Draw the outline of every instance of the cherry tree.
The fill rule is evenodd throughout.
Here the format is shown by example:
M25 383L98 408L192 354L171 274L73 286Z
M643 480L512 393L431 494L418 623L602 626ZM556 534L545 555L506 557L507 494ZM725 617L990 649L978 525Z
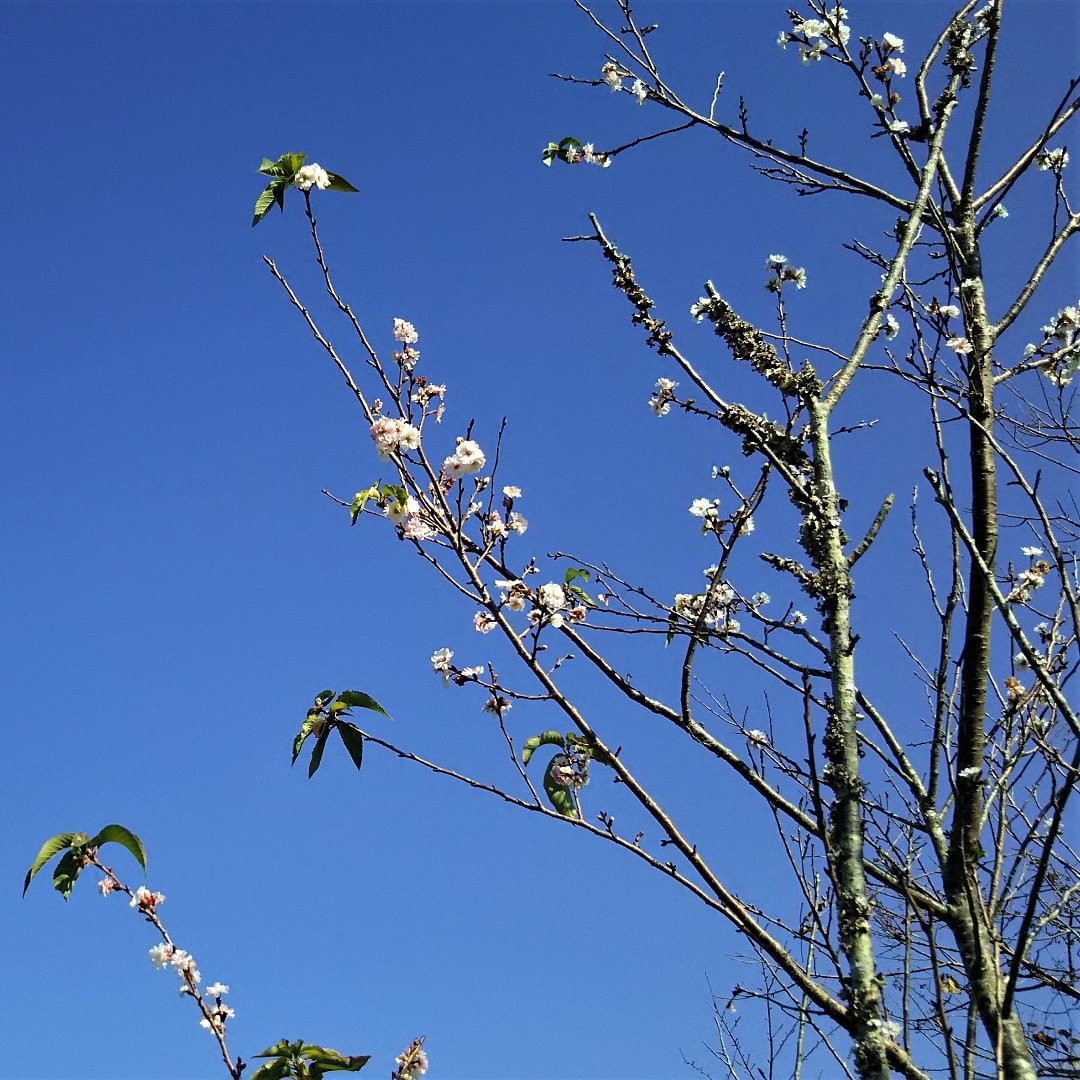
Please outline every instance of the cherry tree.
M718 74L708 100L692 103L654 57L655 26L616 0L611 18L576 2L607 52L598 70L559 77L641 108L642 135L613 148L568 136L538 149L538 165L611 168L654 140L714 135L785 195L858 201L876 213L880 232L848 246L863 261L863 313L816 343L801 334L791 295L812 285L816 268L767 253L760 307L736 311L720 271L678 313L662 312L628 254L594 215L572 242L607 268L634 329L665 366L647 402L659 423L705 426L736 460L712 469L713 489L692 501L682 534L713 545L697 584L673 595L623 572L601 552L539 552L530 546L526 479L501 465L513 428L469 421L408 311L366 326L338 288L315 216L318 200L355 187L297 152L265 160L253 224L302 202L318 270L305 287L269 257L265 264L353 396L371 437L371 458L352 497L331 495L366 542L407 545L431 579L462 599L462 637L433 651L429 676L480 698L503 768L478 776L468 761L432 760L382 726L382 705L364 690L321 691L291 746L313 777L334 737L359 770L373 748L615 847L663 876L737 930L757 959L758 976L718 995L715 1067L727 1075L824 1073L870 1078L1076 1075L1080 873L1070 836L1080 764L1080 719L1067 691L1080 659L1079 511L1068 486L1080 463L1071 382L1080 365L1080 317L1075 292L1055 297L1051 269L1080 225L1067 191L1066 127L1080 110L1080 76L1031 120L1024 150L1004 169L987 172L997 62L1010 46L1004 0L966 3L943 20L924 56L911 55L905 26L879 26L877 13L811 0L778 33L793 64L837 65L850 85L849 123L869 132L888 184L841 160L818 160L805 133L791 145L755 128L750 104ZM641 778L652 747L582 689L589 678L693 750L716 775L718 814L736 785L772 825L759 845L788 888L747 889L719 839L679 810L678 787ZM161 894L127 887L99 858L100 845L115 840L146 863L135 834L109 825L96 836L61 834L43 847L26 881L62 852L53 883L65 895L87 866L103 872L102 893L123 892L160 937L151 958L176 970L235 1078L244 1067L225 1046L225 984L208 984L160 923ZM870 510L847 495L873 466L858 440L875 422L856 417L901 406L919 421L887 454L910 468L906 519L886 490ZM901 645L910 676L882 692L867 674L897 650L888 611L859 600L860 588L883 577L922 603L919 633ZM1021 273L983 258L989 231L1022 225L1005 201L1022 196L1043 249ZM283 1040L256 1076L358 1070L368 1059ZM909 558L879 563L874 549L886 528L909 530ZM397 1076L418 1076L427 1065L419 1039L398 1060ZM663 657L647 679L628 671L644 648ZM733 397L726 374L752 372L749 395ZM740 703L729 692L734 671L748 690ZM330 299L325 312L313 311L317 288ZM733 1006L759 1010L744 1026ZM540 731L516 718L544 714Z
M312 739L311 774L335 730L358 768L368 744L614 845L666 876L737 929L760 959L760 981L735 985L727 999L762 1002L770 1041L763 1052L720 1013L718 1060L736 1077L764 1054L798 1074L807 1060L860 1077L1055 1076L1075 1067L1077 861L1065 833L1080 761L1080 719L1068 698L1080 627L1074 546L1080 517L1068 492L1077 446L1070 381L1080 366L1080 321L1074 295L1053 298L1039 287L1080 224L1067 196L1064 130L1080 108L1076 78L1031 126L1026 149L1004 171L984 176L997 57L1009 45L1003 3L967 3L944 21L925 57L909 55L900 27L856 25L842 6L811 1L778 35L794 62L840 65L850 82L850 107L903 178L886 187L844 164L811 156L805 131L795 147L756 131L745 99L733 104L721 73L709 102L690 104L653 57L648 26L621 0L611 21L578 4L608 48L599 72L560 77L616 94L672 121L610 150L568 136L545 147L544 165L609 167L647 142L693 129L721 138L763 176L808 197L832 195L875 204L886 224L883 241L852 244L865 263L865 310L840 347L804 340L786 304L813 272L776 253L766 259L767 310L735 311L720 280L687 301L693 318L712 327L730 361L757 373L752 399L732 400L700 344L685 344L597 216L574 241L598 252L648 347L669 364L648 404L666 422L713 425L744 460L713 470L722 495L695 499L688 511L716 547L700 588L670 597L623 575L600 554L531 551L520 480L499 467L505 430L481 432L448 405L443 373L421 359L421 331L403 316L367 328L337 289L317 226L312 196L340 179L294 154L262 166L273 179L257 205L255 224L294 186L301 189L322 284L350 336L339 344L272 258L266 264L355 397L379 460L353 499L337 498L356 526L375 517L461 599L482 642L502 638L500 655L467 667L454 659L477 648L451 641L430 658L445 683L478 691L508 759L505 776L477 777L458 764L432 760L342 716L363 697L321 693L294 741L294 761ZM618 721L579 702L583 664L634 708L681 732L728 782L743 785L772 815L774 853L792 875L785 895L750 896L732 886L722 847L711 849L669 807L671 793L638 778L647 745L624 745ZM867 517L843 496L864 463L847 418L870 378L919 411L922 429L894 451L912 462L911 557L904 566L863 563L894 510L888 491ZM862 574L890 574L899 590L923 593L925 619L920 640L905 646L925 701L921 709L864 690L861 677L892 632L886 613L858 604ZM1018 289L982 259L985 236L1009 215L1004 202L1023 185L1043 185L1047 242ZM670 685L645 687L624 671L626 639L642 638L681 658ZM756 721L716 689L734 664L748 667L773 689L768 712ZM510 710L522 701L542 702L552 716L545 731L521 730ZM791 528L754 535L756 512L786 502ZM771 569L777 599L747 584L746 553Z

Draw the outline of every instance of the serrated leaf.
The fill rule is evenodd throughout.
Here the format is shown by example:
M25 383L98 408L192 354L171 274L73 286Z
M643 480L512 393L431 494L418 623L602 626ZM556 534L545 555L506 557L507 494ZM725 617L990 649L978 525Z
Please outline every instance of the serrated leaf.
M302 1046L302 1042L290 1043L287 1040L283 1039L264 1051L251 1056L258 1058L262 1058L278 1056L286 1056L291 1054Z
M556 783L551 776L550 769L544 773L543 785L549 800L556 811L563 816L569 818L578 818L577 810L569 787Z
M363 708L380 713L390 718L388 713L376 700L366 693L358 691L343 691L338 697L338 702L343 702L349 707Z
M596 603L589 594L584 591L580 586L574 585L569 585L566 590L583 601L590 607L597 607Z
M310 716L304 722L294 739L292 753L292 759L291 764L294 766L304 744L312 732L313 722Z
M324 690L315 698L315 706L317 709L321 709L325 707L327 703L333 699L335 692L334 690Z
M312 778L320 766L332 725L327 726L318 737L310 758L308 770L308 779Z
M145 848L141 840L132 832L122 825L116 824L110 824L101 829L97 835L89 841L88 846L97 848L106 843L111 842L117 843L126 848L136 859L145 873L147 869Z
M35 858L25 878L23 890L24 897L31 882L38 872L59 852L71 846L73 838L80 834L74 833L58 834L46 841Z
M303 164L306 157L306 153L285 153L275 163L265 157L258 171L263 174L290 180Z
M358 193L359 189L354 186L338 174L329 171L327 174L330 180L330 190L345 192Z
M330 1071L349 1072L359 1072L371 1059L371 1055L350 1055L343 1058L343 1063Z
M535 750L544 745L557 745L565 749L566 744L562 733L552 730L530 738L524 743L522 755L523 764L527 765Z
M275 203L279 201L277 197L277 181L267 186L258 197L255 204L252 224L253 228L267 215ZM283 198L281 201L283 206Z
M335 1068L346 1063L346 1057L333 1049L319 1046L305 1047L305 1055L321 1066Z
M357 492L350 507L351 519L351 524L355 525L360 515L363 511L368 501L380 498L380 489L378 481L375 485Z
M345 721L339 721L337 727L344 745L358 771L361 769L363 757L363 736L355 726Z
M289 1075L291 1064L287 1057L279 1057L262 1065L255 1071L246 1080L282 1080ZM257 1057L270 1056L266 1054L254 1055Z
M65 900L69 899L75 883L83 868L81 856L77 857L72 850L68 850L60 860L54 872L53 879L53 887L64 896Z
M284 174L290 178L296 174L303 165L307 155L302 152L291 153L283 154L278 163L288 171Z
M370 1059L370 1055L361 1055L357 1056L345 1055L329 1048L318 1047L307 1055L326 1072L358 1072Z

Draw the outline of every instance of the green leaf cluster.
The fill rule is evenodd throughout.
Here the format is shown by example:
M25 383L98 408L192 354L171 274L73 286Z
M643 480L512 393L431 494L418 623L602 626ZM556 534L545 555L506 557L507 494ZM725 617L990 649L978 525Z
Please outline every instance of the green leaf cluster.
M371 696L361 691L343 691L335 697L335 690L325 690L317 696L293 742L292 765L296 762L306 741L312 737L316 738L307 770L310 779L320 767L327 742L332 731L336 729L357 770L361 769L363 756L363 735L355 725L343 719L354 708L362 708L377 712L389 717L384 708Z
M258 172L273 178L256 200L252 227L258 224L269 212L275 203L283 212L285 191L292 185L296 174L303 165L306 157L306 153L285 153L276 162L264 157ZM330 181L330 190L349 192L358 192L357 188L337 174L327 171Z
M383 484L378 479L373 486L357 492L350 507L351 522L354 526L369 501L374 501L384 508L393 500L403 509L407 502L408 494L404 486L391 484Z
M553 161L557 158L570 164L582 150L583 144L577 139L567 137L557 143L549 142L542 155L543 164L550 167Z
M299 1041L290 1043L284 1039L254 1057L273 1059L263 1064L250 1076L249 1080L282 1080L287 1077L296 1080L320 1080L328 1072L358 1072L370 1059L370 1055L349 1056L332 1049Z
M587 779L590 761L609 766L612 764L610 755L605 751L591 745L585 737L575 732L563 733L554 730L550 730L526 739L522 752L522 762L527 767L537 749L546 745L556 746L570 754L577 767ZM578 816L575 802L570 787L556 782L552 776L550 766L544 772L543 785L549 800L556 811L565 817L574 818Z
M100 847L109 842L117 843L129 850L146 873L146 852L141 840L127 828L118 824L111 824L104 827L92 838L81 832L74 832L58 834L46 841L31 865L24 882L23 895L38 872L60 852L65 852L58 862L53 875L53 886L65 899L69 899L77 878Z
M564 577L564 590L583 602L590 607L597 607L596 602L579 586L573 583L579 579L591 583L591 574L587 569L570 567Z

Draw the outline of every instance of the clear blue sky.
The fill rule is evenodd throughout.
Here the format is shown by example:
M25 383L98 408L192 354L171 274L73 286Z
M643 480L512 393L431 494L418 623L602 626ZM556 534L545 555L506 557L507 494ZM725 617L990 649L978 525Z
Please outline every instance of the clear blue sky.
M662 364L645 347L593 246L560 244L596 211L678 331L731 381L733 398L753 388L685 314L708 277L750 318L769 319L762 263L778 250L809 270L809 288L791 302L799 335L849 346L875 276L839 246L856 235L874 242L893 222L835 199L801 200L755 176L729 147L698 135L653 143L606 170L541 166L542 146L569 134L608 148L664 123L626 97L548 79L552 70L596 78L606 46L570 2L52 3L0 3L0 82L5 109L2 416L4 661L0 921L4 933L6 1079L201 1078L224 1074L191 1006L146 958L154 937L118 897L102 900L86 880L66 906L42 878L21 901L22 873L47 835L120 821L144 837L166 924L208 978L231 984L230 1046L246 1058L284 1035L374 1055L378 1076L413 1035L426 1032L435 1077L681 1077L711 1031L710 991L753 979L727 926L666 880L589 838L458 788L372 749L358 777L337 746L314 781L288 766L289 743L312 696L325 687L366 689L393 713L392 738L479 775L505 778L507 765L475 692L443 689L427 658L445 644L468 664L499 654L457 602L375 522L354 529L319 489L347 496L379 475L370 440L346 391L260 262L264 252L320 307L299 199L251 230L259 160L297 149L358 185L361 195L316 195L320 224L339 282L379 346L388 349L394 316L417 324L425 360L448 386L448 439L474 417L483 444L510 417L502 480L523 487L529 553L564 549L611 563L665 595L694 588L712 553L685 511L693 497L712 495L710 467L739 459L737 449L676 414L657 422L645 404ZM688 97L707 103L717 68L727 71L723 116L746 94L754 128L788 144L807 126L811 149L890 181L896 172L838 71L777 50L783 3L643 3L639 15L662 26L650 40ZM655 731L604 691L582 685L582 698L640 769L752 901L774 881L730 777L703 768L679 738ZM1076 15L1071 3L1014 3L1017 34L1002 56L993 160L1026 143L1076 65ZM869 517L887 490L906 500L919 470L895 451L907 421L868 385L851 418L883 417L844 483ZM938 29L946 4L851 2L854 33L903 35L910 57ZM761 689L736 665L718 670L718 689L763 722ZM904 624L910 613L888 577L860 595ZM1024 266L1041 242L1002 229L993 254ZM669 663L632 653L635 676L661 687ZM910 667L883 630L879 680ZM910 542L900 515L878 558L902 557ZM559 721L523 708L513 714L520 737ZM134 886L144 879L121 853L114 865Z

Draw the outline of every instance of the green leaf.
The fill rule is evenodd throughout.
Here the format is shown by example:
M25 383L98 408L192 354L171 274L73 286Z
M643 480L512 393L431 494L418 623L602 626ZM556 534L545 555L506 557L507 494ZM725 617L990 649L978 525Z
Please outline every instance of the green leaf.
M580 586L574 585L567 586L567 591L586 603L589 607L596 607L597 605L590 595L583 590Z
M294 739L291 764L294 766L304 744L312 732L313 722L309 713L309 716L302 725L300 730Z
M77 857L74 850L68 850L60 860L54 872L53 879L53 887L63 895L65 899L69 899L75 883L83 868L81 852Z
M291 1061L286 1057L278 1057L277 1059L263 1064L246 1079L248 1080L281 1080L290 1075ZM254 1055L257 1057L270 1056L266 1054Z
M335 692L334 690L324 690L315 698L315 705L316 709L322 709L333 699Z
M254 228L268 213L276 201L283 207L283 194L279 200L279 192L280 182L276 181L268 185L258 197L255 204L252 224Z
M145 873L147 869L145 848L141 840L133 833L122 825L116 824L111 824L106 826L93 838L89 842L88 846L97 848L106 843L111 842L118 843L127 849L136 859Z
M79 833L62 833L55 836L46 841L35 858L25 878L23 892L24 897L31 882L36 875L55 855L71 846L72 841Z
M257 172L274 177L290 179L303 164L306 154L287 154L282 155L275 163L265 157Z
M335 715L349 708L348 704L339 699L339 700L332 703L329 707L329 711L331 715Z
M559 145L553 142L549 142L542 155L543 165L550 167L558 153Z
M354 1056L347 1056L329 1048L319 1047L305 1047L305 1055L326 1072L358 1072L370 1059L370 1055Z
M562 733L553 730L528 738L523 747L522 760L526 766L537 748L543 745L557 745L565 749L566 744Z
M552 778L549 770L544 773L543 785L548 798L555 810L563 816L572 819L578 816L574 800L569 787L557 784Z
M579 140L567 137L559 142L557 156L564 161L568 161L571 155L571 151L578 152L582 150L582 144Z
M366 693L358 691L343 691L338 697L338 702L343 702L350 708L357 707L377 712L390 718L388 713L376 700Z
M302 166L306 157L306 153L285 153L275 162L271 162L269 158L264 158L258 172L267 175L290 180Z
M332 172L327 173L330 180L330 190L345 192L358 193L359 189L355 187L341 176Z
M299 1051L303 1044L301 1040L290 1044L287 1040L283 1039L266 1050L253 1056L257 1058L261 1058L279 1056L287 1056Z
M318 737L312 752L308 770L308 779L312 778L320 766L326 745L332 726L328 724Z
M338 730L345 747L358 771L361 769L363 756L363 736L355 726L345 721L339 721L337 725Z
M299 170L304 164L307 154L302 152L282 154L278 162L286 171L284 175L291 179Z
M582 579L587 582L591 582L591 574L587 569L570 567L566 572L564 579L564 585L568 592L583 600L591 607L596 607L595 602L580 586L573 584L575 580Z
M357 492L350 507L351 519L352 525L355 525L367 502L374 499L376 500L380 498L380 488L378 480L376 484L368 488Z

